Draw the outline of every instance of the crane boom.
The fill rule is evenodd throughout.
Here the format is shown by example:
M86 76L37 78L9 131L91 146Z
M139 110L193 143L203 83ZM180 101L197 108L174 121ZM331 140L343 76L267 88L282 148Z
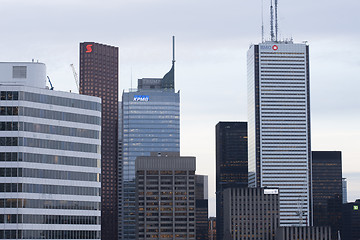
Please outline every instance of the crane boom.
M54 88L50 79L48 75L47 77L48 81L50 85L50 90L53 90Z
M79 91L79 84L78 75L75 69L74 64L70 64L70 66L72 69L74 77L78 91Z

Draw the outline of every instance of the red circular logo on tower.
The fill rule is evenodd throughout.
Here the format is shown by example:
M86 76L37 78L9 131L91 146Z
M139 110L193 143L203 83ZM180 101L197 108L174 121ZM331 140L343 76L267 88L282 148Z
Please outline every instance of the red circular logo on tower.
M278 46L277 45L273 45L272 49L276 51L277 49L278 51Z

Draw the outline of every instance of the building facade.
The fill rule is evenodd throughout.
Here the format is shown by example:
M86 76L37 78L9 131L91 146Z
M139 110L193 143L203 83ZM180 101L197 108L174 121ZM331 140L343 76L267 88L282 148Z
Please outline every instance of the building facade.
M249 187L260 187L279 188L280 196L280 225L285 226L298 225L302 226L311 225L311 183L310 179L311 161L310 132L309 53L309 48L307 44L297 44L290 41L266 42L250 46L248 53L248 111L249 123L248 127L249 153Z
M208 232L209 240L216 240L216 235L217 237L216 230L216 217L210 217L208 221Z
M118 191L117 187L118 183L118 95L118 48L93 42L80 43L80 86L79 93L85 95L100 97L102 100L101 143L101 177L102 189L101 194L102 204L101 208L102 226L102 239L113 240L118 240Z
M258 240L274 240L276 231L279 226L279 193L278 189L250 188L228 188L224 190L224 239L245 240L251 239Z
M299 227L293 226L295 227L282 227L278 228L276 235L276 240L295 240L293 239L302 240L331 240L331 227L326 226L310 227L303 227L297 226Z
M196 218L196 239L199 240L208 240L208 176L204 175L195 175L195 196Z
M356 240L360 239L360 199L359 199L354 202L348 203L343 205L343 214L342 219L343 217L341 235L341 239L346 240Z
M175 92L173 87L174 75L174 64L172 68L163 78L157 79L139 79L138 89L127 92L123 92L121 106L121 136L118 137L122 143L122 158L118 160L122 171L119 176L122 180L119 195L120 203L119 216L121 216L121 224L123 231L122 239L135 239L137 231L136 226L136 218L135 214L136 210L135 201L136 196L135 175L135 159L139 156L150 156L150 152L180 152L180 96L179 92Z
M101 239L101 214L100 151L101 143L100 139L101 131L101 99L94 97L46 89L46 66L41 63L0 63L0 206L0 239Z
M224 206L222 193L226 188L233 187L246 187L248 184L248 161L247 122L219 122L216 126L216 205L217 227L217 239L223 239L223 206Z
M195 201L195 178L196 162L195 157L180 157L179 153L159 153L155 152L150 156L146 156L137 157L136 162L136 189L137 193L136 197L137 215L137 234L136 239L164 239L196 240Z
M342 160L340 151L312 151L312 178L313 200L313 226L331 226L333 240L337 240L337 232L341 229L342 217Z
M343 178L342 181L342 190L343 200L343 204L346 204L347 202L347 182L346 178Z

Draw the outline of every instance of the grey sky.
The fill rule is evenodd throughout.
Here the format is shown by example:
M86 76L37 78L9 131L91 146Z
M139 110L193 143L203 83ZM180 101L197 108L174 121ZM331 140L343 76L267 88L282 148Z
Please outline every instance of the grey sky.
M181 150L183 155L192 155L197 157L198 174L209 174L210 214L215 215L214 201L215 183L215 124L220 121L247 121L246 92L246 51L251 43L258 43L261 39L261 0L225 0L221 1L205 0L120 0L115 1L67 0L0 0L0 61L29 61L33 58L45 63L56 90L75 90L75 84L69 64L73 63L78 67L79 41L93 41L120 46L120 89L128 89L131 84L131 68L134 88L137 78L150 77L162 77L171 67L171 36L176 34L176 89L181 89ZM360 134L360 100L358 94L360 83L359 75L360 65L359 28L360 18L357 11L360 7L360 1L354 0L333 1L325 0L283 1L279 0L279 16L280 36L284 38L293 37L295 42L307 40L310 46L312 134L312 150L343 150L343 166L344 176L349 175L349 201L359 197L360 181L355 176L360 175L360 165L358 149ZM268 11L269 0L264 0L265 37L269 36Z

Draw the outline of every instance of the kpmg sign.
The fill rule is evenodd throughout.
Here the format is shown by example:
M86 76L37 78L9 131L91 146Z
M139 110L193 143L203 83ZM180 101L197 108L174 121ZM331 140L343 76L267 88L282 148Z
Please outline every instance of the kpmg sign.
M149 100L149 96L147 95L134 95L133 101L148 102Z

